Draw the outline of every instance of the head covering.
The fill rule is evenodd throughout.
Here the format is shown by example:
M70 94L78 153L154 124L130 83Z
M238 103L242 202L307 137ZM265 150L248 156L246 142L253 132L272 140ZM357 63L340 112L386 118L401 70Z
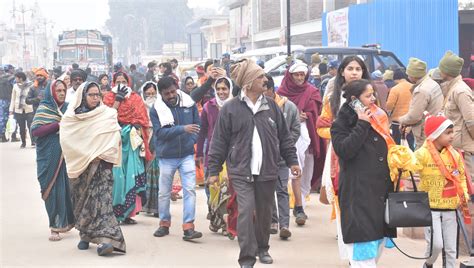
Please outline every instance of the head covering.
M157 85L155 82L151 81L147 81L141 86L140 91L141 93L142 91L142 97L145 103L149 110L151 108L156 100L156 95L154 98L148 97L148 99L145 95L145 88L149 87L147 86L151 84L152 84L155 89L158 95L158 90Z
M200 66L196 66L195 69L198 74L205 74L205 71L203 66L199 65Z
M402 68L398 68L394 71L393 80L395 80L406 79L406 75L403 69Z
M332 60L328 63L327 67L330 68L337 69L339 65L339 62L336 60Z
M33 71L35 75L35 76L40 75L46 78L47 80L49 77L49 75L47 71L43 68L36 68L38 69L33 69Z
M464 62L464 59L458 56L451 51L447 51L439 63L439 70L444 74L448 75L452 77L456 77L461 73Z
M83 98L75 98L74 102L70 104L60 123L60 142L66 162L67 171L69 178L78 178L87 168L92 161L98 158L117 165L121 163L121 157L122 153L121 146L121 136L120 132L121 128L117 120L117 110L100 104L97 108L87 112L77 114L74 110L82 106ZM85 87L91 84L91 82L85 82L76 91L77 96L83 96Z
M33 71L36 77L38 75L45 77L45 79L48 79L49 77L49 75L47 71L43 68L36 68L38 69L33 69ZM34 87L38 87L39 85L39 84L38 80L35 80L34 83ZM45 82L46 84L46 81Z
M311 64L317 64L321 63L321 59L319 55L319 53L315 53L311 55Z
M449 126L453 125L453 122L445 117L444 115L440 114L436 116L432 116L428 115L425 122L425 134L428 139L432 140L436 140Z
M87 77L87 73L84 70L80 69L75 69L71 72L70 77L71 81L72 81L79 77L80 79L81 77L83 81L86 81Z
M215 81L214 88L217 89L217 84L221 82L225 79L226 80L229 82L229 95L226 100L221 100L217 95L217 91L215 96L216 102L219 107L224 107L222 106L234 96L232 94L233 90L233 86L232 81L230 78L226 77L220 77Z
M377 71L372 72L371 77L372 80L382 80L383 78L383 76L380 70L375 70Z
M127 81L128 87L132 88L132 80L131 80L129 75L127 73L120 71L116 72L113 75L112 87L114 87L118 84L116 84L116 80L118 76L124 76Z
M95 82L91 82L87 81L80 85L85 87L84 88L81 95L77 94L77 96L81 96L82 101L81 102L79 106L75 109L75 113L77 114L86 113L95 109L102 104L99 102L98 106L91 109L91 108L87 106L87 93L89 90L91 88L95 86L100 90L100 86Z
M319 68L315 67L314 66L311 70L311 76L320 76L320 72Z
M428 73L430 77L434 80L443 80L442 76L441 78L441 73L439 69L440 68L432 68L434 69L430 69Z
M230 54L227 52L226 52L222 54L222 58L230 58Z
M325 153L324 141L316 134L316 121L322 109L322 99L318 90L308 82L308 74L305 81L301 86L295 83L289 70L287 70L277 93L282 96L286 97L296 105L301 112L305 112L308 117L306 124L311 142L309 146L311 147L315 156L314 158L315 162L315 167L318 167L317 162L321 161L320 157L324 157ZM319 177L317 174L312 177ZM315 170L315 174L320 171Z
M259 66L251 59L244 59L234 64L231 68L231 77L234 82L244 91L249 90L256 79L260 76L265 74L264 70Z
M388 69L384 72L383 76L383 80L393 80L394 74L395 73L391 70L388 70Z
M49 124L60 121L63 114L67 108L67 103L58 103L55 91L57 84L61 83L65 86L64 82L58 79L52 82L49 88L45 90L43 99L42 99L36 112L31 126L32 130L34 130L44 125Z
M305 63L299 62L300 63L296 63L290 66L289 71L291 73L304 72L306 75L308 72L308 67Z
M416 78L421 78L425 76L426 74L427 65L426 62L419 60L421 59L413 58L413 57L409 59L409 63L406 72L407 75Z

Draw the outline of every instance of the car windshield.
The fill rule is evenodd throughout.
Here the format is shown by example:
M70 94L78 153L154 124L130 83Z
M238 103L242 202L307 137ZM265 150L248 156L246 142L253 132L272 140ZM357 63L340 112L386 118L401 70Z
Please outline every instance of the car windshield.
M379 70L383 72L387 69L389 69L394 70L402 67L395 59L392 55L377 55L376 54L374 63L375 65L375 70Z

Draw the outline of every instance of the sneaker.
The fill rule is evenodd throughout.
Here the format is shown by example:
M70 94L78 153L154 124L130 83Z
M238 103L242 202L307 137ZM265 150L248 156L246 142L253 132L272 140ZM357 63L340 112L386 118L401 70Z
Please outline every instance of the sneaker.
M183 240L187 241L200 238L202 237L202 233L194 230L195 229L187 229L189 230L184 230L183 234L184 232Z
M264 251L266 252L262 252L258 253L258 256L261 263L266 264L271 264L273 263L273 259L272 258L268 252L269 251Z
M104 256L112 253L114 249L112 245L108 243L103 243L98 245L97 252L99 256Z
M270 234L277 234L278 232L278 223L272 223L271 226L270 230Z
M280 234L279 235L281 239L285 240L289 238L292 234L288 228L284 227L283 226L280 230Z
M87 250L89 247L89 242L88 242L81 240L78 244L77 246L79 250Z
M169 235L169 227L161 226L154 232L154 236L157 237L163 237L167 235Z
M296 218L295 222L296 222L298 226L302 226L306 224L305 223L308 217L307 216L304 212L301 211L296 214Z

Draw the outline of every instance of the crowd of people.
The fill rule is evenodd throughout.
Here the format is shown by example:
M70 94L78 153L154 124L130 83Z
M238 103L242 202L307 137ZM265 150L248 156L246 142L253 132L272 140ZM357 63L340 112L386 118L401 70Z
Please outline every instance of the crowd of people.
M386 197L396 182L389 160L395 146L405 143L414 153L410 155L416 163L421 189L429 193L433 222L433 254L423 265L431 268L444 248L446 267L454 267L456 256L456 209L462 208L464 222L470 222L467 204L472 194L471 181L474 170L474 100L471 80L460 75L464 61L448 50L435 69L428 71L426 62L411 57L406 69L398 68L370 71L359 56L348 56L340 61L333 60L323 64L319 55L313 55L311 64L296 61L289 65L281 84L277 87L272 78L254 61L248 58L232 63L227 52L221 61L209 60L196 68L198 79L182 74L176 59L159 63L151 62L146 67L133 64L128 68L116 63L113 73L95 76L75 65L64 72L49 72L41 67L26 73L7 64L0 77L0 118L1 142L18 141L16 130L12 133L6 131L7 122L18 124L22 149L26 147L27 137L36 149L37 175L49 219L50 241L60 241L63 233L75 227L80 235L78 250L87 250L90 243L97 244L98 256L127 251L121 224L137 224L137 213L148 213L160 219L154 237L169 236L172 221L170 202L182 198L183 211L182 228L184 241L202 238L203 233L195 229L196 205L207 206L210 232L218 232L232 240L237 237L240 248L238 262L241 267L253 267L257 259L266 265L274 261L269 252L269 238L272 233L287 241L291 236L291 208L296 226L303 227L308 219L305 209L312 191L320 192L320 202L332 205L341 259L350 261L351 267L375 267L384 247L391 247L390 238L396 238L397 230L388 227L384 219ZM196 204L196 184L204 185L208 204ZM430 244L430 233L426 230L426 238Z

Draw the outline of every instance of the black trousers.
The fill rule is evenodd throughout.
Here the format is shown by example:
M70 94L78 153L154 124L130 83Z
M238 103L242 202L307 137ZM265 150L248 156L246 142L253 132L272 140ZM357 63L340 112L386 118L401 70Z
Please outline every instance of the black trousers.
M31 134L31 126L33 119L34 115L33 111L32 113L25 113L23 110L23 113L15 113L15 118L20 128L20 135L22 144L26 144L26 128L28 125L28 128L32 144L34 140Z
M241 179L232 179L232 184L237 195L238 210L237 231L237 235L240 248L240 253L238 261L240 265L254 265L256 261L256 257L259 252L268 251L269 247L270 230L272 218L272 210L275 191L277 180L267 181L258 181L258 176L254 176L254 181L252 182Z

